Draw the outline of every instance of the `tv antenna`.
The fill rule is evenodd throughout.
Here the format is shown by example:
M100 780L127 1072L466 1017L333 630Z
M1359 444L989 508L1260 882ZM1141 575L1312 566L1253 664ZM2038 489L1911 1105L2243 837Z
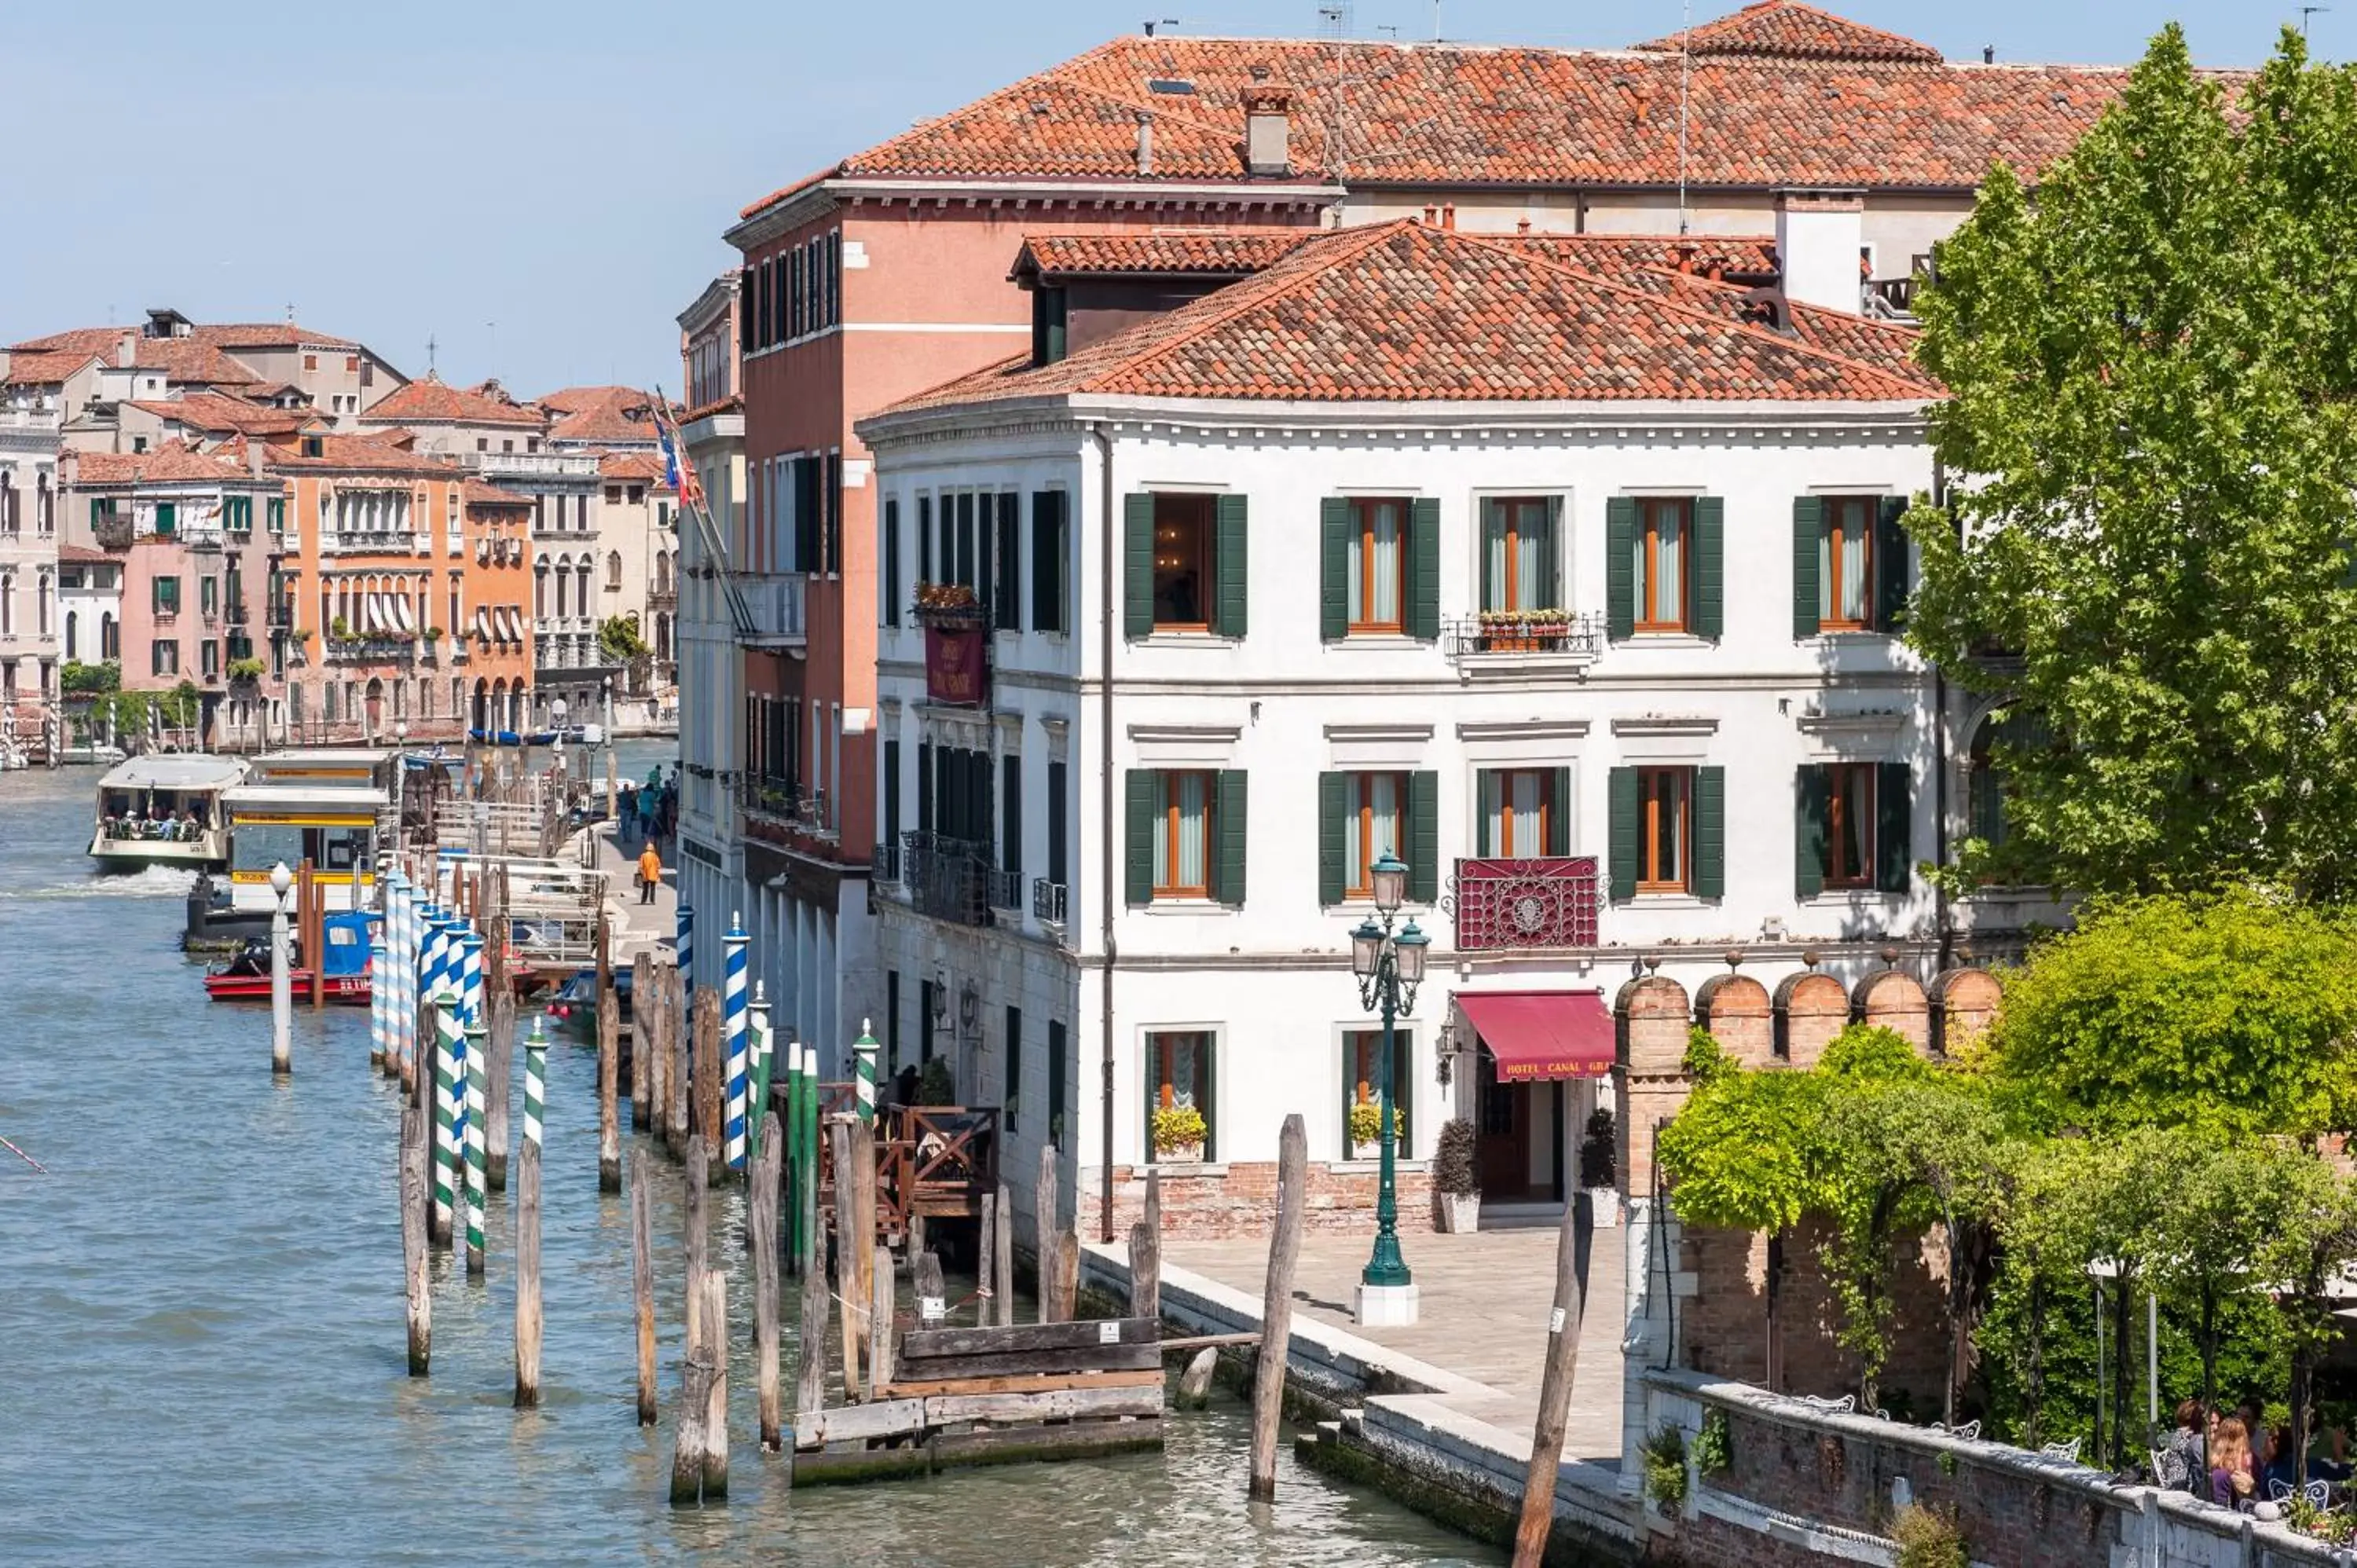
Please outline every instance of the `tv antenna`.
M2330 12L2331 6L2319 5L2304 5L2299 7L2300 29L2304 40L2308 38L2309 30L2309 21L2313 15Z
M1682 238L1689 233L1687 188L1688 143L1691 60L1690 45L1691 19L1691 0L1684 0L1682 9L1682 25L1680 34L1680 87L1678 138L1678 233Z

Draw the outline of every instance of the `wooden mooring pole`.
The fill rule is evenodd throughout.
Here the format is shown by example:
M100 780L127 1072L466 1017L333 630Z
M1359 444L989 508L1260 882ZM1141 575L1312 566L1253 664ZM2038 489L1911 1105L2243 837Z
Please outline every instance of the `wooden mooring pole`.
M1015 1324L1014 1262L1013 1251L1014 1226L1010 1188L1002 1181L997 1187L995 1221L994 1273L992 1283L998 1326L1012 1327Z
M527 1139L519 1151L519 1186L516 1240L515 1407L522 1410L539 1405L543 1331L541 1274L541 1148L538 1141Z
M657 1341L654 1313L651 1204L645 1153L641 1152L632 1163L630 1196L632 1236L632 1268L637 1359L637 1412L640 1426L653 1426L658 1421L657 1371Z
M1554 1499L1565 1438L1569 1401L1577 1373L1578 1346L1583 1322L1592 1235L1592 1214L1587 1203L1577 1197L1566 1207L1559 1232L1555 1288L1549 1325L1548 1348L1512 1560L1514 1568L1540 1568L1554 1520Z
M1039 1176L1035 1190L1035 1269L1039 1323L1066 1322L1058 1296L1057 1283L1061 1274L1057 1254L1062 1233L1058 1216L1059 1201L1057 1152L1051 1143L1041 1147Z
M685 1273L685 1342L690 1354L705 1344L706 1337L701 1316L702 1283L707 1268L706 1197L708 1185L707 1147L701 1134L694 1134L687 1140L684 1231Z
M705 1501L724 1500L728 1490L727 1375L728 1361L725 1274L716 1271L705 1273L701 1310L706 1331L705 1352L713 1366L703 1434L704 1444L702 1487Z
M704 1137L710 1148L721 1148L723 1093L726 1065L723 1059L721 996L716 987L702 987L695 994L693 1011L693 1051L690 1068L693 1087L694 1116L691 1131Z
M675 1026L670 1037L670 1063L666 1090L668 1098L668 1134L666 1143L674 1158L683 1157L690 1129L690 1074L689 1053L694 1031L683 978L674 984L673 1022Z
M414 1104L404 1109L401 1133L401 1219L405 1275L408 1370L412 1377L426 1377L430 1368L431 1313L426 1230L427 1201L427 1133L424 1112Z
M1255 1500L1274 1501L1275 1494L1275 1460L1289 1339L1292 1289L1306 1208L1306 1129L1298 1112L1286 1116L1280 1137L1276 1215L1265 1287L1262 1334L1254 1382L1254 1421L1251 1442L1249 1496Z
M996 1222L998 1199L996 1193L985 1192L980 1197L981 1211L977 1232L977 1265L976 1270L977 1325L988 1327L996 1321Z
M642 950L634 957L631 969L633 983L633 1015L630 1047L630 1096L631 1106L631 1124L634 1130L644 1131L651 1124L649 1081L651 1068L650 1036L657 1031L654 1021L659 1012L655 993L654 966L651 953Z
M842 1353L845 1399L857 1400L859 1384L858 1371L866 1299L858 1282L855 1182L850 1175L853 1163L853 1124L840 1120L828 1124L834 1176L834 1288L842 1320Z
M489 1019L487 1098L487 1182L491 1190L505 1191L510 1146L510 1101L516 1026L516 1004L512 992L494 983L490 989L487 1005Z
M617 1102L619 1043L619 999L609 983L598 991L597 1001L598 1124L598 1187L600 1193L619 1193L621 1189L619 1118Z
M782 1444L782 1413L779 1380L779 1211L782 1132L775 1113L765 1114L748 1195L748 1237L754 1262L756 1295L754 1330L759 1447L765 1453L780 1452Z

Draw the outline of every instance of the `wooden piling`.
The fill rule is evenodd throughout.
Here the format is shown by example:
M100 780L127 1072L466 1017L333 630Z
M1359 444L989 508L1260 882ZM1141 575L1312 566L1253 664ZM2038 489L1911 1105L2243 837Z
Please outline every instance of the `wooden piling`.
M778 1118L772 1113L765 1115L748 1196L748 1237L754 1262L756 1299L754 1328L759 1445L762 1452L778 1453L782 1447L782 1417L779 1382L779 1204L782 1133Z
M527 1139L519 1152L519 1191L517 1210L515 1340L516 1375L513 1404L521 1410L539 1405L543 1326L541 1276L541 1224L540 1144Z
M633 1044L648 1053L649 1127L659 1143L668 1144L668 1090L672 1048L675 970L665 964L657 966L654 978L655 993L651 998L634 1002L634 1014L641 1031ZM652 1034L644 1033L651 1011Z
M722 1055L721 999L717 987L699 987L693 1010L693 1051L690 1069L693 1078L694 1118L691 1130L702 1135L712 1147L721 1147L724 1081L726 1069Z
M989 1327L996 1322L996 1258L998 1200L996 1193L985 1192L981 1196L981 1212L977 1233L976 1294L978 1305L977 1325Z
M685 1344L691 1352L704 1344L705 1336L701 1317L701 1288L707 1268L707 1244L705 1213L708 1176L706 1145L701 1134L694 1134L687 1140L685 1161L686 1170L684 1232L683 1237L686 1262L685 1299Z
M801 1313L798 1333L800 1341L795 1413L814 1412L824 1406L825 1340L832 1303L827 1278L823 1240L818 1240L814 1196L805 1205L805 1216L812 1220L813 1248L803 1263Z
M414 1105L404 1109L401 1136L401 1220L405 1273L408 1370L412 1377L428 1376L430 1361L431 1316L426 1228L428 1204L426 1163L427 1141L424 1112Z
M848 1174L852 1166L853 1124L841 1119L828 1125L834 1172L834 1291L842 1316L842 1352L845 1399L857 1399L859 1356L862 1343L866 1297L858 1284L854 1188L856 1185Z
M1254 1422L1251 1444L1249 1496L1255 1500L1273 1501L1275 1495L1275 1462L1289 1337L1293 1283L1306 1208L1306 1130L1298 1112L1286 1116L1280 1137L1276 1212L1265 1288L1260 1344L1254 1383Z
M489 1025L487 1078L487 1182L491 1190L506 1190L510 1142L510 1108L512 1063L515 1044L516 1005L512 992L503 987L489 989L487 1009Z
M643 950L634 957L631 969L633 983L633 1018L631 1027L630 1083L630 1118L633 1130L647 1130L651 1122L649 1079L651 1069L649 1042L654 1016L658 1011L654 991L652 955Z
M705 1458L705 1430L715 1378L715 1361L710 1352L696 1347L687 1352L677 1414L670 1498L674 1506L694 1505L701 1500Z
M1039 1305L1039 1323L1051 1323L1068 1320L1058 1313L1056 1283L1060 1273L1056 1254L1062 1237L1059 1221L1058 1155L1052 1144L1043 1144L1040 1153L1039 1172L1035 1193L1035 1271Z
M728 1487L727 1370L728 1363L726 1300L726 1275L716 1271L705 1274L701 1311L709 1338L705 1349L713 1367L705 1421L702 1486L705 1501L725 1499Z
M851 1172L854 1207L852 1237L858 1290L852 1299L865 1304L869 1298L877 1264L877 1221L879 1196L875 1123L855 1119L851 1133ZM885 1268L891 1266L888 1252L883 1260Z
M1512 1560L1514 1568L1540 1568L1554 1520L1554 1499L1566 1434L1568 1404L1577 1372L1578 1345L1583 1323L1592 1232L1591 1209L1587 1203L1576 1200L1567 1205L1559 1230L1555 1287L1550 1318L1548 1348Z
M633 1290L637 1348L637 1413L640 1426L653 1426L658 1419L657 1392L657 1345L654 1313L651 1247L651 1198L644 1153L633 1161L630 1197L631 1208Z
M307 856L302 860L298 868L296 895L301 921L299 940L302 957L308 972L308 997L314 1010L324 1006L324 916L323 889L317 881L315 865Z
M1142 1220L1132 1227L1128 1240L1130 1276L1129 1316L1159 1320L1159 1251L1157 1236L1150 1225Z
M619 1000L610 983L598 990L597 1003L598 1112L598 1184L601 1193L617 1193L621 1190L619 1122L617 1101L619 1044Z
M690 1085L689 1055L694 1035L683 977L674 987L673 1030L670 1038L670 1062L668 1085L670 1126L667 1144L675 1157L683 1157L690 1130Z
M1218 1351L1215 1348L1208 1347L1197 1351L1181 1375L1175 1402L1180 1410L1203 1409L1209 1403L1209 1393L1216 1369Z
M999 1326L1013 1326L1015 1322L1014 1263L1013 1255L1013 1218L1010 1190L1002 1181L996 1195L996 1202L993 1290Z
M946 1324L947 1306L943 1271L938 1254L930 1250L916 1253L911 1267L912 1291L916 1298L917 1325L921 1328L941 1327Z
M888 1387L893 1377L895 1321L897 1316L896 1272L888 1251L876 1258L872 1272L872 1290L869 1326L868 1379L871 1391Z

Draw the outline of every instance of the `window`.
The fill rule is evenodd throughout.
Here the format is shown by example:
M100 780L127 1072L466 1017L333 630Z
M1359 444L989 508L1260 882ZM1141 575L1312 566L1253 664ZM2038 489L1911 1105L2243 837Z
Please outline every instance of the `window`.
M148 450L148 438L143 435L136 435L132 437L132 450L134 455L145 455Z
M1020 630L1022 626L1019 528L1020 497L1011 490L985 499L996 506L993 533L995 580L992 595L995 601L994 627L997 629Z
M1343 1120L1341 1158L1373 1158L1379 1153L1380 1134L1362 1143L1353 1136L1351 1123L1353 1108L1363 1105L1379 1112L1381 1093L1382 1035L1380 1028L1347 1031L1343 1038L1342 1072ZM1409 1158L1413 1144L1409 1110L1414 1090L1412 1031L1395 1027L1393 1039L1392 1080L1394 1102L1394 1133L1398 1155Z
M1023 843L1022 762L1019 755L1010 754L1001 757L1002 780L998 808L1000 819L1000 838L998 869L1017 877L1017 888L1024 867Z
M1067 763L1050 760L1047 768L1047 878L1052 885L1067 885Z
M1210 631L1214 537L1213 498L1200 495L1156 495L1153 502L1152 625L1155 630Z
M1689 811L1692 789L1692 770L1683 768L1648 768L1637 769L1640 812L1637 892L1682 892L1688 889L1691 852Z
M1215 1039L1211 1031L1156 1032L1147 1035L1145 1080L1147 1090L1146 1132L1151 1156L1157 1162L1183 1152L1178 1145L1164 1146L1155 1134L1156 1113L1189 1108L1200 1115L1205 1127L1199 1156L1205 1160L1216 1159L1217 1105L1214 1089Z
M159 536L169 537L176 533L177 507L175 503L158 503L154 507L153 532Z
M901 545L899 502L897 497L885 499L882 531L883 553L882 573L882 625L897 628L900 623Z
M627 487L626 493L627 505L643 505L645 495L645 487L641 484L631 484Z
M1372 865L1385 854L1402 854L1406 775L1384 772L1350 775L1350 818L1346 832L1346 897L1368 897L1372 896Z
M1905 892L1911 879L1911 779L1908 764L1842 762L1802 767L1797 776L1796 896L1806 899L1828 889Z
M609 552L607 558L606 566L607 587L610 590L619 590L622 585L623 561L619 552Z
M1064 491L1036 491L1032 496L1032 588L1031 624L1034 630L1061 632L1070 630L1066 597L1066 582L1068 541Z
M622 502L623 488L618 484L605 486L605 502L609 505L618 505Z
M1829 498L1822 503L1823 521L1818 537L1818 624L1821 630L1857 630L1871 628L1873 616L1873 541L1876 501L1866 498Z
M1352 500L1347 576L1348 629L1353 633L1402 631L1405 534L1403 499L1361 499Z
M886 1066L888 1071L897 1073L903 1060L900 1030L900 975L897 970L888 971L885 978Z
M315 353L306 353L302 360L303 369L307 371L316 371L318 368L318 356Z
M199 578L200 613L208 618L217 616L219 607L219 583L216 578L207 575Z
M176 640L156 639L151 644L151 673L157 675L177 675L179 670L178 645Z
M1559 501L1554 498L1488 498L1482 503L1480 609L1492 612L1561 608L1566 601L1559 584Z
M180 606L179 579L176 576L159 576L152 580L151 592L151 606L153 613L158 616L169 616L178 614Z
M1067 354L1067 296L1064 288L1043 286L1032 290L1032 363L1036 368L1059 363Z
M200 666L202 673L209 681L219 676L221 666L219 643L210 639L199 642Z
M1020 1099L1022 1056L1022 1015L1019 1008L1009 1006L1005 1009L1004 1046L1006 1065L1002 1096L1005 1123L1009 1132L1017 1130Z
M1200 771L1156 773L1159 786L1155 811L1152 892L1155 897L1209 897L1213 782L1211 774Z
M1319 777L1318 894L1325 907L1372 896L1372 865L1387 852L1405 861L1410 868L1405 896L1411 904L1433 903L1438 893L1437 775L1432 772L1322 772Z
M1634 544L1633 570L1637 591L1636 631L1642 632L1684 631L1686 627L1690 566L1691 502L1684 499L1651 498L1639 501L1640 526Z
M1480 769L1476 783L1478 803L1477 854L1482 857L1508 859L1564 855L1569 853L1569 768L1524 769Z
M1048 1065L1047 1133L1050 1145L1061 1151L1066 1129L1065 1110L1069 1072L1067 1026L1060 1021L1051 1020L1048 1026Z
M1826 832L1824 838L1823 886L1829 887L1857 887L1870 885L1873 876L1876 772L1872 765L1847 763L1825 767Z
M920 983L918 1029L920 1047L919 1062L930 1062L933 1056L933 1038L937 988L933 981L926 980Z
M1908 592L1909 553L1901 518L1906 505L1899 497L1801 497L1794 500L1793 611L1796 639L1830 632L1891 631L1902 618Z

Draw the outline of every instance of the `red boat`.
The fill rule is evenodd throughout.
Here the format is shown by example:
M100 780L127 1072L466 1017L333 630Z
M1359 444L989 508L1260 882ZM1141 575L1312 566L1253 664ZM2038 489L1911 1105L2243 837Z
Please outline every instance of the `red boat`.
M323 999L339 1004L362 1004L371 1001L372 993L370 967L369 927L377 917L365 911L328 915L326 924L328 970L322 983ZM205 986L210 999L217 1001L267 1001L271 998L270 947L266 939L252 939L232 960L206 976ZM307 998L312 979L298 950L290 953L291 992L296 999Z

